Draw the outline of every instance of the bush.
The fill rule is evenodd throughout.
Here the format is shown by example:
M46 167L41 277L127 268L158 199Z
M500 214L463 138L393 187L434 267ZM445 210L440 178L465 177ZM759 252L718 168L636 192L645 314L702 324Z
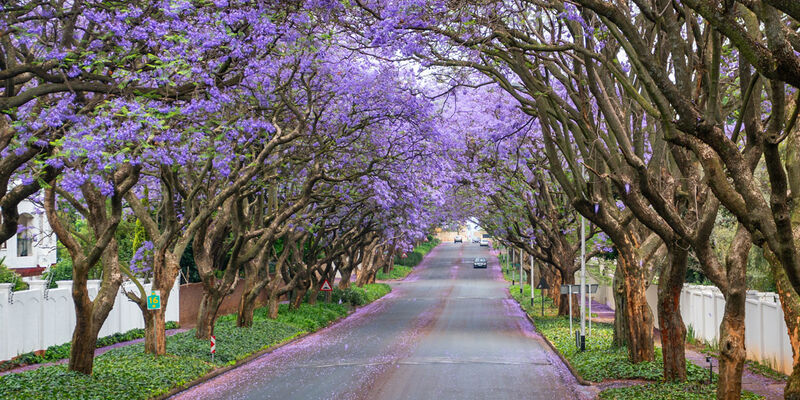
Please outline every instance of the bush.
M63 260L70 260L66 257L61 259L58 263L53 266L47 271L44 272L43 277L44 280L50 281L49 288L57 288L57 281L62 280L72 280L73 274L72 265L71 261L67 262Z
M398 256L395 257L395 264L409 267L413 267L419 264L422 260L424 256L421 252L415 250L406 254L405 258Z
M15 283L11 290L14 291L27 290L29 286L26 282L23 281L21 276L1 263L2 261L0 259L0 283Z
M332 292L332 301L338 303L340 299L344 303L348 303L354 306L359 306L367 304L383 296L391 291L389 284L379 283L374 284L367 284L362 288L352 286L343 290L335 287Z

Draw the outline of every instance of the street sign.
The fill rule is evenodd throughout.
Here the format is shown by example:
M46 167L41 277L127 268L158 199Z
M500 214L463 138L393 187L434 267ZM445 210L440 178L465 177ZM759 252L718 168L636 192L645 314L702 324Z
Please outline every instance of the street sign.
M544 277L542 277L536 287L536 289L542 289L546 290L551 288L550 287L549 284L545 281Z
M578 295L580 291L580 285L571 285L565 284L560 286L560 293L563 294L567 294ZM571 286L571 290L570 292L570 288Z
M161 308L160 290L153 290L149 296L147 296L147 309L150 310L157 310Z
M329 292L332 291L332 288L328 281L329 280L325 280L320 290Z

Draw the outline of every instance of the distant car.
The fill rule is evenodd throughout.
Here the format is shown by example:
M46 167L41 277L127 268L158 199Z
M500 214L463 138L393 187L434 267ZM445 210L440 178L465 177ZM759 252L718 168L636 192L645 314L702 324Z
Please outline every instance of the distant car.
M473 268L487 268L487 260L484 258L475 258L473 262Z
M454 241L454 243L462 243L462 237L460 236L455 236Z
M489 240L485 238L484 238L480 240L480 246L489 246Z
M480 238L476 237L475 236L472 240L472 243L480 243Z

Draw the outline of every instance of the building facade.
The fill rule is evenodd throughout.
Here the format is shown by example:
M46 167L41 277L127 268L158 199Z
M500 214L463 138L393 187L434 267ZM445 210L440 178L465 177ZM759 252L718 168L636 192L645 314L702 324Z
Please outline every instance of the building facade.
M57 262L57 245L56 238L49 225L47 219L42 210L33 203L27 200L18 204L19 216L19 226L16 234L0 245L0 258L3 264L24 276L39 275L43 269Z

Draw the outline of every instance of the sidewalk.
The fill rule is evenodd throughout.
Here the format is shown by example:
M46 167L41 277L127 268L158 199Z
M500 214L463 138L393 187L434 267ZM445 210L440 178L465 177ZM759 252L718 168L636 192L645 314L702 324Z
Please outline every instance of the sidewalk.
M784 398L784 390L786 382L767 377L751 372L746 364L742 376L742 388L749 391L764 397L767 400L780 400ZM593 300L592 303L592 313L598 316L591 319L596 322L609 323L613 323L615 311L605 304L599 303ZM691 362L697 365L707 369L708 365L705 354L686 348L686 359ZM654 329L654 339L660 347L660 333L658 329ZM719 370L719 361L714 357L712 357L712 364L715 372Z

